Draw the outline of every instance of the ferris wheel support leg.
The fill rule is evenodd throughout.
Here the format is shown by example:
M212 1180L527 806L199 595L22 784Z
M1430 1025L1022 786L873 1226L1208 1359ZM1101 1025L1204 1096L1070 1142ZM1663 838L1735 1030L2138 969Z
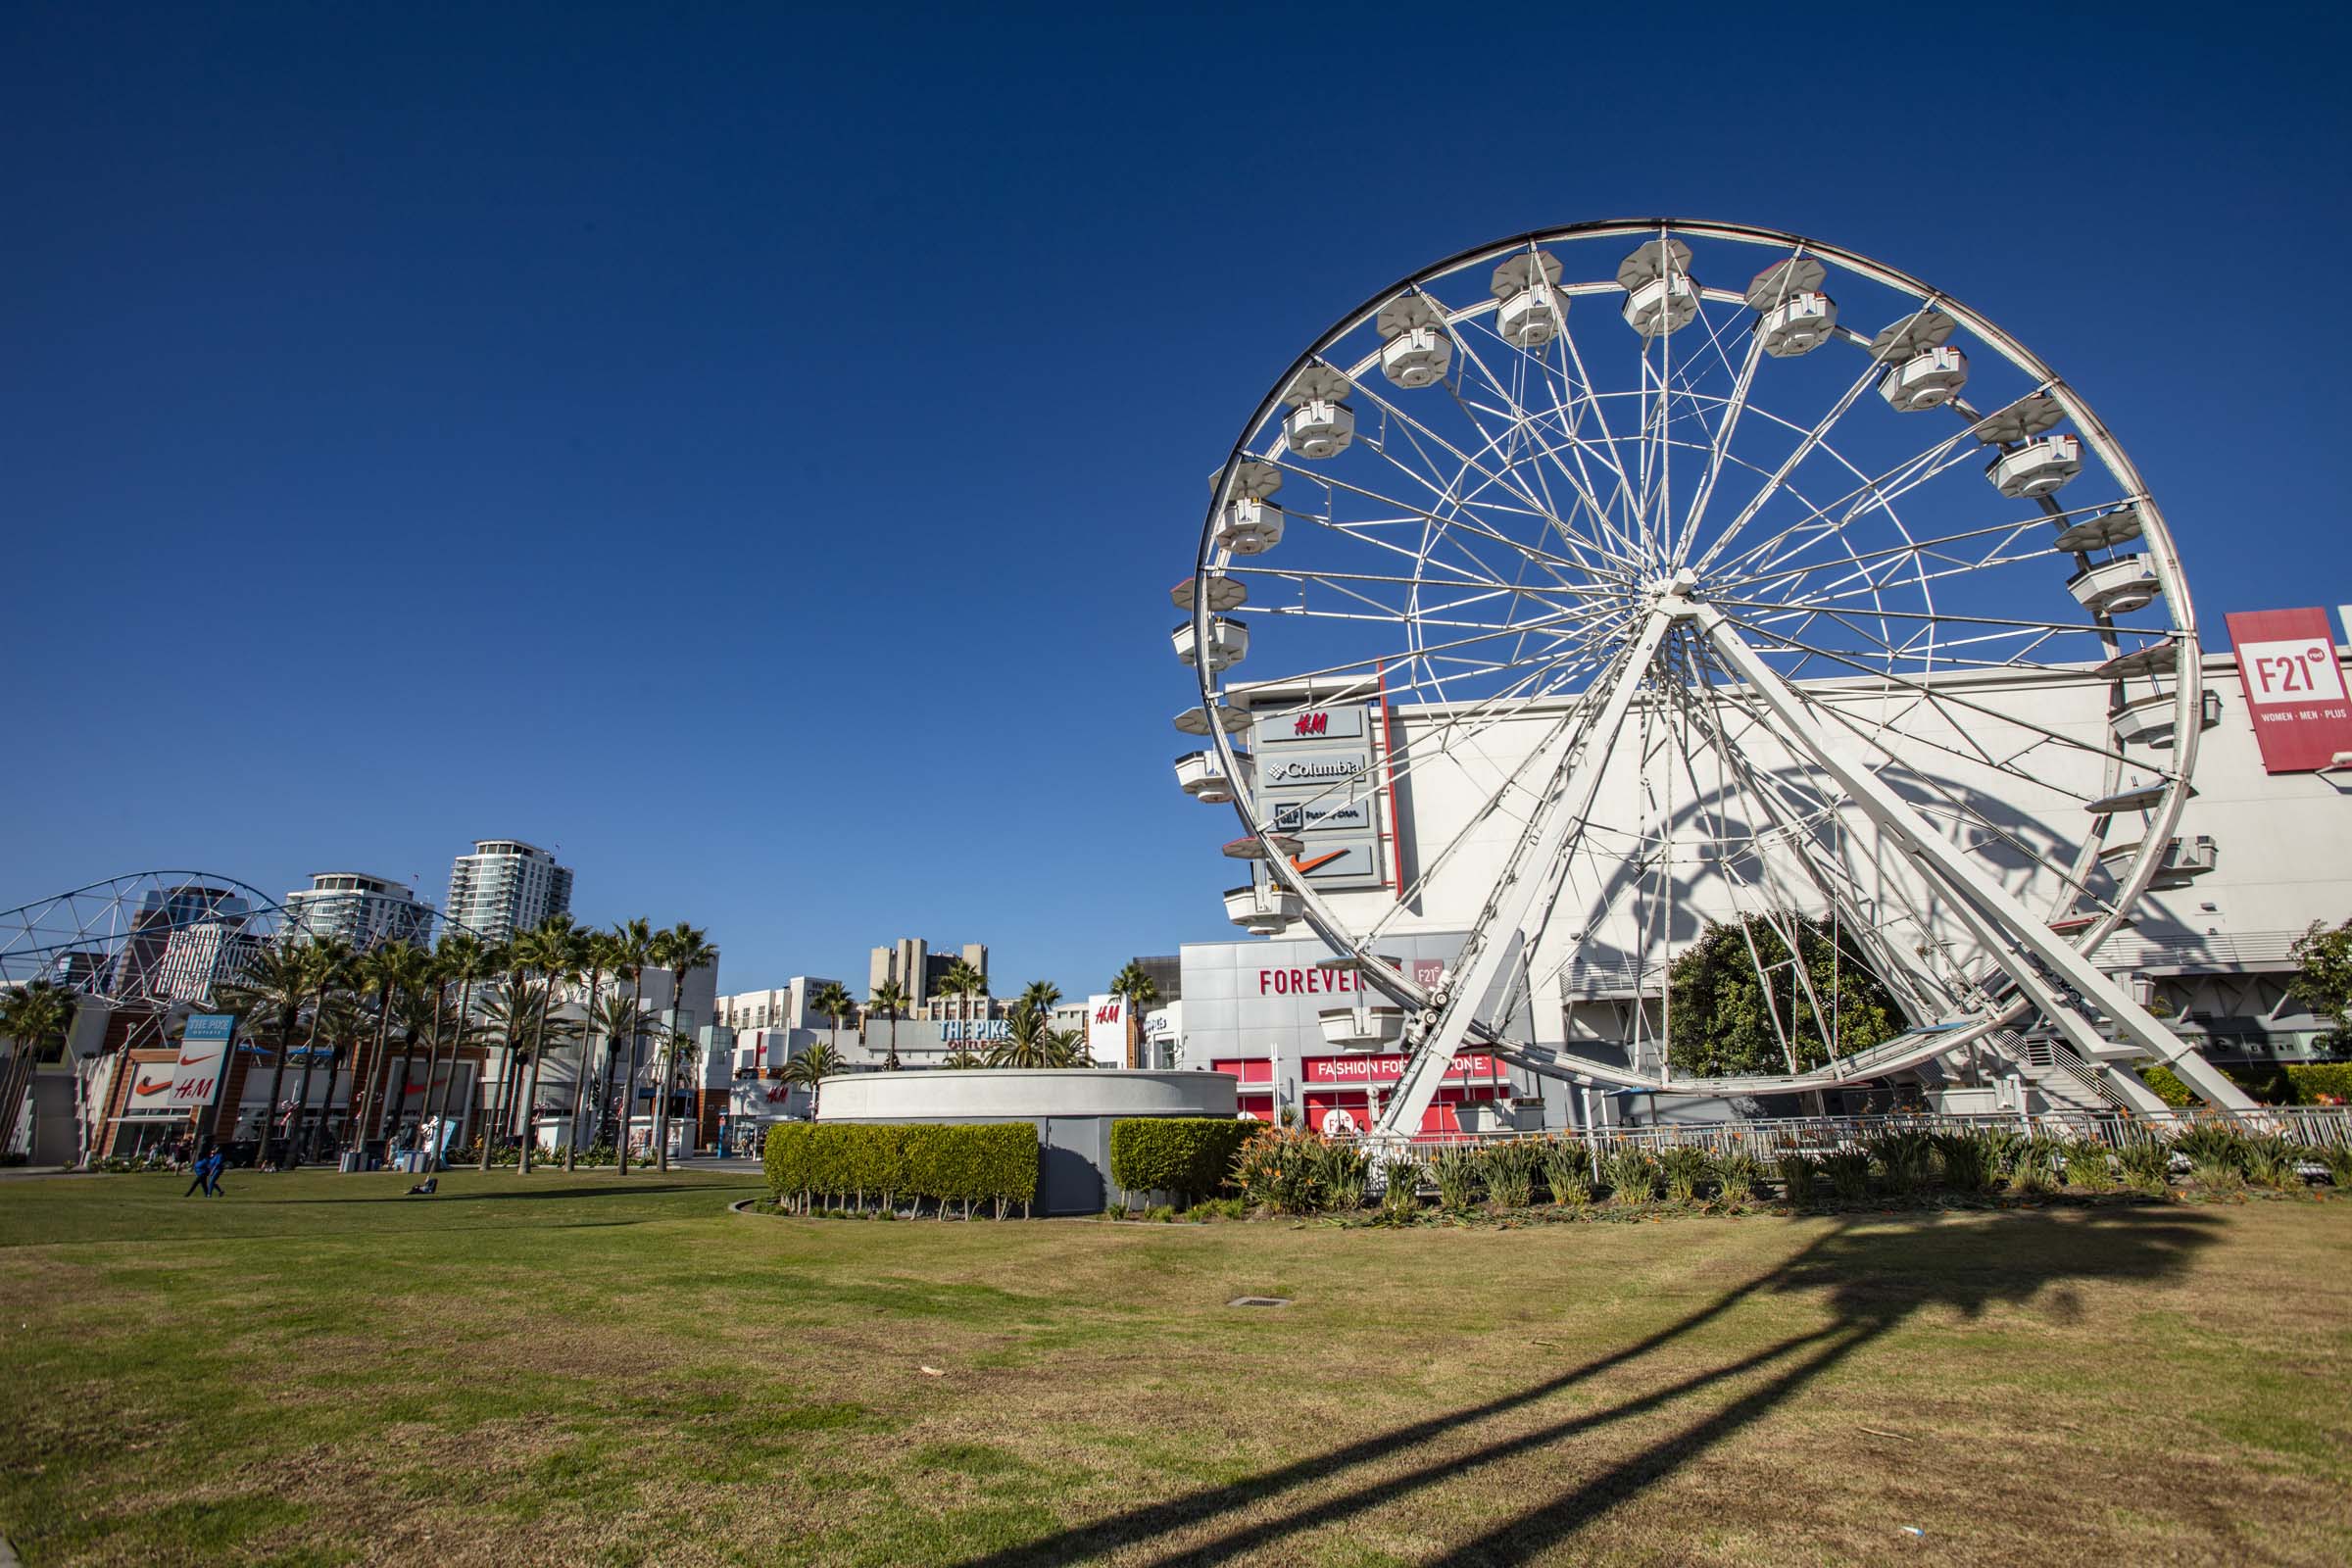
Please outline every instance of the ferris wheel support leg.
M1835 752L1803 712L1801 704L1787 683L1761 660L1719 611L1701 602L1695 612L1698 624L1776 720L1783 734L1836 779L1873 820L1898 840L1921 869L1954 896L1972 905L1998 937L1989 955L2039 1001L2029 963L2005 959L2010 945L2034 958L2105 1014L2128 1039L2163 1061L2208 1102L2230 1111L2251 1112L2257 1108L2245 1093L2182 1042L2079 952L2057 936L1952 845L1872 772Z
M1624 662L1620 664L1596 721L1581 737L1572 735L1547 797L1531 816L1500 883L1467 938L1459 971L1446 984L1435 1024L1417 1041L1375 1130L1375 1141L1392 1148L1404 1145L1416 1134L1485 998L1489 995L1512 950L1503 935L1518 928L1549 877L1571 831L1589 815L1610 754L1651 663L1673 622L1689 613L1688 601L1673 593L1653 605Z

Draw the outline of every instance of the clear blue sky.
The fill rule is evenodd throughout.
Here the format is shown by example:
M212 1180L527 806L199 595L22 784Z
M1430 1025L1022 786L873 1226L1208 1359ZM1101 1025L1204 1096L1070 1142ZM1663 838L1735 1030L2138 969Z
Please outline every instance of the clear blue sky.
M2340 261L2348 246L2342 22L2327 11L2079 15L1668 7L1651 22L1357 7L1031 11L997 19L761 7L49 6L0 10L0 503L7 595L0 630L18 742L0 775L0 906L149 865L212 868L280 891L326 867L413 876L438 902L451 855L491 834L560 845L583 918L693 919L721 943L729 990L825 972L862 983L867 947L903 935L991 943L998 977L1097 990L1125 956L1220 936L1230 816L1180 797L1169 774L1186 684L1165 640L1213 466L1272 376L1341 310L1438 256L1532 226L1632 213L1732 218L1808 232L1886 258L1984 310L2050 360L2107 416L2166 505L2210 626L2228 610L2352 600Z

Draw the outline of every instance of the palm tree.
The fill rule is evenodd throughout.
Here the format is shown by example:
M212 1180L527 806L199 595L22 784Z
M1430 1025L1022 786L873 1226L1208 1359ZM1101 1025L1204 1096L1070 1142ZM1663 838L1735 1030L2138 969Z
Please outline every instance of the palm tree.
M1009 1014L1007 1040L989 1054L989 1066L1009 1068L1042 1068L1061 1065L1056 1048L1050 1038L1052 1031L1048 1014L1032 1006L1024 1000L1014 1005Z
M618 948L611 933L583 932L581 938L588 973L579 1061L574 1073L572 1102L564 1151L564 1168L567 1173L576 1169L576 1153L582 1130L583 1108L592 1054L600 1017L600 988L605 975L612 971ZM607 1054L610 1057L612 1038L607 1034Z
M311 976L312 1019L287 1147L295 1164L311 1152L311 1141L302 1136L310 1124L308 1091L322 1033L327 1036L330 1057L339 1058L337 1031L345 1025L340 1015L330 1013L329 1002L348 982L354 952L348 943L331 936L311 940L303 949ZM327 1091L331 1100L333 1070L331 1065ZM276 1112L273 1101L270 1113Z
M617 1108L619 1126L613 1131L618 1174L625 1175L628 1170L628 1130L638 1073L638 1049L646 1026L642 1006L642 971L650 964L653 936L648 920L639 918L614 926L609 935L612 948L608 962L615 976L626 976L630 984L631 1016L635 1021L629 1033L628 1074ZM609 1050L600 1118L605 1114L605 1107L616 1105L612 1076L617 1052Z
M939 988L942 994L958 998L956 1017L966 1026L959 1032L968 1044L970 1037L968 1006L969 999L976 993L985 993L986 983L975 967L959 956L950 961L942 975Z
M612 1059L624 1041L634 1042L646 1033L650 1021L640 1004L615 990L603 998L588 1021L588 1027L606 1040L605 1078L610 1082ZM603 1141L603 1113L600 1109L590 1142L594 1144ZM619 1142L618 1157L626 1161L624 1135Z
M1139 962L1132 959L1111 979L1111 991L1127 998L1128 1066L1135 1066L1143 1014L1160 1000L1155 983Z
M902 1069L896 1047L896 1024L908 1004L907 993L897 980L886 980L882 985L873 988L868 1000L868 1009L881 1011L889 1022L889 1036L885 1069L894 1072Z
M534 1033L523 1095L524 1134L518 1155L518 1174L529 1174L536 1146L537 1091L541 1067L548 1052L549 1015L562 1004L563 989L580 978L588 936L565 914L556 914L517 937L510 961L519 969L534 971L540 979L541 1010Z
M1018 1004L1032 1007L1041 1017L1050 1015L1054 1007L1061 1002L1062 994L1058 986L1048 980L1035 980L1025 985Z
M820 1043L812 1045L806 1053L788 1061L784 1070L784 1079L789 1084L808 1089L810 1099L810 1111L812 1119L816 1116L821 1080L840 1071L841 1065L833 1047Z
M446 1117L458 1075L457 1052L481 1036L472 1015L475 985L504 971L503 950L467 931L445 934L438 949L450 975L460 986L456 1027L452 1034L449 1083L440 1091L440 1116ZM480 1103L486 1086L479 1074L471 1086L471 1100ZM469 1105L466 1119L469 1123L479 1120L475 1107ZM447 1145L448 1139L437 1129L436 1144Z
M494 1139L502 1145L510 1131L513 1117L510 1086L514 1082L542 1009L542 991L528 982L518 967L511 978L491 992L482 1008L485 1031L502 1049L501 1070L489 1125L485 1126L478 1169L488 1171L494 1152Z
M842 1019L856 1009L855 1001L840 982L826 981L811 997L810 1004L816 1010L829 1016L831 1020L832 1055L838 1059L838 1037Z
M250 1025L252 1032L274 1043L273 1063L267 1104L262 1121L257 1166L267 1166L286 1063L292 1053L302 1012L309 1004L314 981L309 948L280 940L257 950L245 963L240 981L220 992L220 1003L231 1012L270 1022Z
M1047 1030L1046 1038L1052 1059L1050 1065L1067 1068L1091 1068L1094 1064L1083 1030L1055 1028Z
M707 939L707 933L682 921L654 939L653 963L672 972L673 982L671 1032L686 1022L682 1004L684 981L692 970L716 962L718 952ZM668 1067L658 1083L653 1131L658 1171L669 1170L666 1137L672 1086Z
M381 1106L379 1089L389 1092L389 1033L402 1000L423 988L431 956L406 941L397 939L380 944L354 959L352 978L356 987L375 992L375 1028L371 1053L366 1057L364 1073L356 1060L350 1149L358 1153L374 1133Z
M0 1032L15 1044L6 1073L0 1076L0 1152L11 1148L21 1107L29 1088L35 1061L52 1037L63 1042L74 1011L69 994L45 980L33 980L0 999Z

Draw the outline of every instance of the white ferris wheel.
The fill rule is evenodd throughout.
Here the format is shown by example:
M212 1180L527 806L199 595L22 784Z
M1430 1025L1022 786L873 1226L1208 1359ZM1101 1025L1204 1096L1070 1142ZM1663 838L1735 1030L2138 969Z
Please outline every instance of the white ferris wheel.
M1735 1096L1866 1082L1975 1052L2017 1053L2029 1017L2132 1104L2146 1092L2112 1063L2131 1052L2168 1062L2208 1101L2243 1109L2245 1099L2090 959L2169 866L2206 710L2191 598L2162 514L2119 442L2068 383L1992 321L1898 270L1835 246L1749 225L1652 219L1570 225L1461 253L1382 291L1322 333L1264 395L1218 472L1173 643L1200 685L1177 727L1206 740L1176 766L1186 791L1238 811L1250 883L1226 895L1229 915L1261 935L1303 921L1386 1002L1361 1032L1409 1055L1377 1132L1409 1137L1460 1050L1597 1085ZM1708 922L1815 920L1882 981L1903 1018L1860 1050L1838 1036L1835 1003L1816 1006L1830 1059L1739 1078L1691 1079L1668 1061L1669 965ZM1376 715L1377 740L1317 768L1271 744L1352 705ZM1442 975L1396 962L1382 945L1432 919L1469 934ZM1341 857L1317 830L1386 814L1389 836L1354 879L1316 874ZM1763 986L1803 990L1806 969L1752 949Z

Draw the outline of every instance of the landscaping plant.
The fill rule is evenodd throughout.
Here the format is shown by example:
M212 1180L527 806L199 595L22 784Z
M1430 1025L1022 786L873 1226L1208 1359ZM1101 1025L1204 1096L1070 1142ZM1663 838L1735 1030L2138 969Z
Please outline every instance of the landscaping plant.
M2126 1137L2114 1152L2114 1159L2126 1185L2132 1191L2146 1195L2160 1195L2168 1189L2173 1155L2172 1147L2153 1133L2135 1133Z
M1815 1201L1820 1170L1818 1163L1809 1155L1790 1150L1780 1154L1776 1162L1776 1172L1786 1200L1793 1207L1806 1207Z
M1714 1161L1714 1174L1722 1197L1727 1203L1738 1204L1751 1201L1757 1188L1766 1178L1766 1169L1758 1158L1744 1150L1737 1150L1717 1156Z
M2090 1139L2082 1139L2065 1145L2062 1158L2066 1179L2072 1185L2087 1193L2102 1194L2113 1191L2118 1182L2111 1152L2104 1145Z
M1900 1197L1911 1196L1930 1184L1935 1147L1933 1136L1923 1131L1905 1129L1885 1132L1866 1141L1864 1147L1887 1193Z
M1822 1172L1829 1178L1837 1198L1852 1202L1867 1198L1871 1195L1873 1162L1869 1153L1861 1150L1842 1150L1824 1155L1821 1161Z
M1513 1139L1491 1144L1483 1150L1484 1177L1491 1201L1505 1208L1525 1207L1532 1202L1536 1177L1543 1158L1542 1148L1532 1141Z
M1581 1207L1589 1203L1592 1196L1590 1150L1581 1141L1570 1138L1553 1138L1542 1145L1541 1159L1544 1182L1554 1205Z
M1235 1164L1234 1183L1251 1207L1264 1207L1281 1214L1310 1214L1323 1206L1324 1142L1318 1135L1297 1128L1262 1129L1244 1146Z
M1658 1168L1649 1153L1638 1145L1621 1144L1607 1153L1602 1159L1602 1176L1615 1200L1628 1206L1647 1203L1655 1195Z
M1408 1222L1417 1214L1420 1206L1418 1189L1424 1175L1424 1168L1419 1161L1408 1156L1399 1156L1389 1163L1379 1208L1383 1218L1396 1223Z
M1354 1142L1325 1142L1318 1155L1320 1163L1318 1177L1324 1207L1337 1212L1351 1212L1362 1207L1370 1178L1369 1155L1363 1146Z
M1668 1200L1680 1204L1690 1203L1697 1198L1704 1184L1713 1174L1711 1158L1705 1149L1692 1145L1676 1145L1662 1152L1658 1159L1658 1168Z
M1439 1151L1428 1163L1428 1170L1437 1187L1441 1206L1450 1211L1465 1211L1477 1200L1485 1173L1485 1162L1479 1150L1466 1146L1453 1146Z
M1944 1186L1951 1191L1967 1195L1983 1194L1994 1180L1992 1150L1987 1141L1978 1133L1964 1132L1933 1134L1932 1142Z

